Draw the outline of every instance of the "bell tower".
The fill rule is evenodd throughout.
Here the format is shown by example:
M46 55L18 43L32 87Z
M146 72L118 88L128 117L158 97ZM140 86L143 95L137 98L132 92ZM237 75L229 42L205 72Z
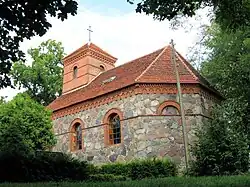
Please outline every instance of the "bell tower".
M83 46L67 56L63 59L64 68L63 81L63 91L62 89L63 94L66 94L86 85L89 83L97 76L101 73L105 71L109 70L115 67L114 65L117 60L117 59L106 52L94 44L92 43L88 43Z

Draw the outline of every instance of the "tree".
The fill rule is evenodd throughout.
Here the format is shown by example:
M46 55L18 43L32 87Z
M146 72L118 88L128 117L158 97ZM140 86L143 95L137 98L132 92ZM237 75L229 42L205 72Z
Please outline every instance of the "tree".
M6 97L0 96L0 105L5 103L6 101L5 102Z
M0 151L20 151L22 152L38 150L44 150L55 144L55 138L53 134L52 129L51 111L47 110L45 107L34 101L26 94L21 93L16 96L10 101L4 104L0 105Z
M187 17L191 17L195 15L196 10L206 7L206 6L213 7L216 22L220 24L224 30L228 29L233 30L241 27L250 26L250 4L249 0L184 0L143 0L137 4L136 12L142 13L143 12L147 14L152 14L156 20L157 19L161 21L166 19L171 20L176 18L179 16ZM130 3L134 3L134 0L126 0Z
M235 105L235 101L231 102L227 102L216 108L213 112L213 120L207 123L198 131L197 135L198 139L192 149L193 156L195 157L195 161L191 165L191 174L200 176L207 175L227 175L238 174L243 173L248 171L249 167L249 148L246 133L243 132L240 127L242 126L243 116L239 115L237 117L234 113L240 114L244 107L246 106L238 105L239 109L231 105Z
M250 85L250 39L249 41L250 34L249 30L236 29L235 32L228 33L224 32L218 24L212 24L212 26L207 28L204 36L204 40L202 44L206 52L206 60L201 63L201 73L223 94L226 99L221 106L217 106L213 112L213 119L202 127L203 127L198 133L198 140L193 148L193 154L196 159L192 168L194 172L199 175L211 175L234 174L247 171L249 166L250 131L250 89L248 85Z
M206 61L201 64L201 72L230 102L235 108L234 110L241 110L241 112L231 114L236 118L242 115L242 122L244 127L244 131L248 134L249 144L250 142L250 117L249 113L250 109L250 89L248 85L250 85L250 32L247 30L238 30L233 33L224 33L218 25L212 25L207 31L207 35L206 39L204 43L205 47L210 51ZM247 107L238 107L238 105L244 105Z
M208 28L206 34L207 34L206 39L204 43L206 50L210 51L208 55L206 60L201 64L201 72L204 76L208 78L213 85L228 98L237 98L241 95L245 100L249 98L250 94L250 89L248 85L250 84L250 76L249 78L250 71L250 31L238 30L233 33L224 33L218 25L213 25Z
M14 81L14 85L17 85L26 89L26 93L33 99L43 105L47 105L54 100L57 96L61 94L62 84L62 75L63 71L62 66L62 60L64 53L64 49L61 43L53 40L49 40L41 43L37 48L29 49L28 53L31 57L33 61L31 66L27 65L25 62L21 61L14 63L13 68L11 72L12 77Z
M12 62L20 60L24 55L19 49L19 44L25 39L29 39L33 36L37 35L41 36L44 35L51 26L51 24L47 21L48 16L55 17L63 21L68 18L68 14L75 15L77 10L77 2L73 0L45 0L41 1L27 0L11 0L13 1L0 0L0 65L0 89L7 86L11 85L10 78L8 74L10 71Z

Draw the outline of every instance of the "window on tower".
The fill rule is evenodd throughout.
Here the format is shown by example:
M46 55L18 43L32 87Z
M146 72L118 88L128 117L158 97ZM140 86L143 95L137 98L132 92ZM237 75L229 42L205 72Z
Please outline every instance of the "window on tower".
M73 77L74 79L77 78L78 69L77 66L74 66L73 71Z
M104 72L105 70L104 66L102 65L100 65L101 72Z

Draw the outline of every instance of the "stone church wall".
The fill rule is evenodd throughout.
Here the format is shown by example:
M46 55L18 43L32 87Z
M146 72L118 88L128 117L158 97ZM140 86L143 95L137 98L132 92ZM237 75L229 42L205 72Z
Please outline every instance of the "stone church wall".
M136 158L149 157L157 156L158 157L163 157L168 156L179 162L183 161L184 152L182 134L180 120L180 116L161 116L157 115L157 109L160 104L168 100L177 100L176 95L166 94L146 94L142 95L136 95L120 100L114 101L96 108L89 109L75 114L62 117L54 120L54 129L57 139L57 143L53 150L70 153L70 137L69 133L71 124L74 119L79 118L83 121L84 128L83 133L84 149L71 153L75 156L82 159L91 161L94 163L99 163L129 160ZM186 121L189 143L193 140L195 130L196 126L202 124L206 118L204 115L206 108L202 108L202 100L200 94L183 94L183 100L186 117ZM104 132L103 119L106 113L113 108L119 109L123 113L122 130L122 143L117 145L104 146Z

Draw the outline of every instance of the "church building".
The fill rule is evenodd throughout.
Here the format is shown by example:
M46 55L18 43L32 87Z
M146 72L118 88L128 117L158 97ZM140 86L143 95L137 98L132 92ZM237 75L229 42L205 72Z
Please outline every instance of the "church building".
M72 154L76 157L96 163L100 163L120 161L127 161L138 158L159 157L170 157L178 163L183 162L184 158L184 147L181 122L180 107L176 83L176 74L172 60L173 54L175 55L181 84L183 107L184 108L187 138L190 145L194 137L195 129L209 119L211 107L221 99L220 94L214 89L209 84L185 59L182 55L175 51L173 52L170 45L157 50L151 53L116 67L114 66L117 59L93 43L88 43L67 56L63 60L64 65L63 84L63 94L59 97L48 106L53 112L53 129L57 139L57 143L52 150Z

